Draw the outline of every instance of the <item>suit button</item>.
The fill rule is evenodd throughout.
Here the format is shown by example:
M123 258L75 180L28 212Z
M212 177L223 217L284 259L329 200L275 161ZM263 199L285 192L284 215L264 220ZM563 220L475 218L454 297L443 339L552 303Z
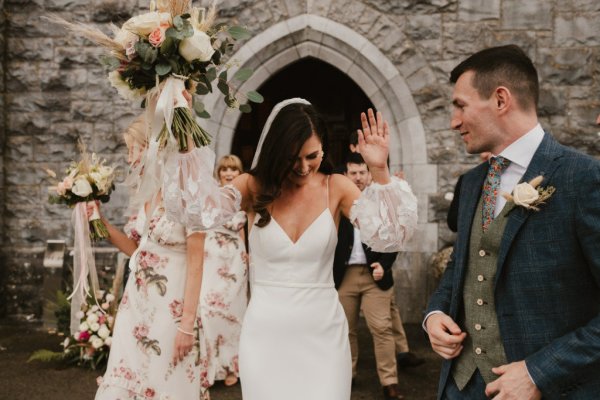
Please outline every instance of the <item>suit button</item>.
M482 351L482 349L478 347L475 349L475 353L478 355L481 355Z
M485 302L481 299L477 299L476 303L478 304L476 305L482 306L484 303Z
M475 328L478 332L479 331L482 329L482 326L479 324L475 324Z
M480 250L479 252L479 256L484 257L486 254L485 250Z
M479 282L483 282L484 281L484 277L483 275L479 275L478 274L477 279Z

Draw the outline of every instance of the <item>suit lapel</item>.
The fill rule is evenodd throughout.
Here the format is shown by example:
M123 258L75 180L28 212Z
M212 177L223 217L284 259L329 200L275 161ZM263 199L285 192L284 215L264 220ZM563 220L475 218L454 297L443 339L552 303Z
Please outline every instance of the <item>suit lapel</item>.
M546 133L531 162L520 182L528 182L540 175L545 176L541 186L546 186L552 175L560 164L557 160L561 157L563 152L560 145L547 133ZM508 221L505 228L498 255L498 265L495 280L496 285L509 250L517 234L533 211L507 203L506 206L514 208L507 213Z

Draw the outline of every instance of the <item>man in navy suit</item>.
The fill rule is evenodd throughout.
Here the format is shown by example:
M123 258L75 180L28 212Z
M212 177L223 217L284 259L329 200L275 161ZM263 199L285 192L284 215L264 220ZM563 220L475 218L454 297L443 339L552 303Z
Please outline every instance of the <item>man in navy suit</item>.
M491 151L493 158L464 174L459 201L457 238L452 258L437 290L430 300L424 322L433 350L444 358L437 398L450 399L590 399L600 399L600 162L559 144L539 126L536 110L539 92L537 71L528 56L517 46L510 45L486 49L469 57L452 71L450 80L454 85L451 126L460 134L470 154ZM538 176L542 177L537 191L524 184L513 191L518 182L530 182ZM505 198L501 193L514 193Z

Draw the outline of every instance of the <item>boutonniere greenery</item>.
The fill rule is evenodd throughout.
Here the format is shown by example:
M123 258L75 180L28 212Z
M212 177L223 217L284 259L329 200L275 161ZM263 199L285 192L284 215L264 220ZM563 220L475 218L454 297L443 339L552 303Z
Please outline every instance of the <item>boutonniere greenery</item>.
M539 186L543 180L543 176L540 175L528 182L524 182L517 185L513 190L512 194L502 193L502 196L507 199L507 201L512 202L517 206L519 206L536 211L540 211L540 206L544 204L552 196L556 189L552 186L544 187Z

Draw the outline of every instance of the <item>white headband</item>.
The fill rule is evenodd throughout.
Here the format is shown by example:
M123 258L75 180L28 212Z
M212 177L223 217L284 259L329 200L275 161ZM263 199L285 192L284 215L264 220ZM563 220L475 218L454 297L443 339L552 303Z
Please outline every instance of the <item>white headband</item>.
M279 112L286 106L292 104L300 104L311 105L311 103L304 99L300 98L290 98L292 99L287 99L275 105L268 118L264 126L257 146L251 166L251 169L255 168L259 158L265 138L270 129L272 123Z

